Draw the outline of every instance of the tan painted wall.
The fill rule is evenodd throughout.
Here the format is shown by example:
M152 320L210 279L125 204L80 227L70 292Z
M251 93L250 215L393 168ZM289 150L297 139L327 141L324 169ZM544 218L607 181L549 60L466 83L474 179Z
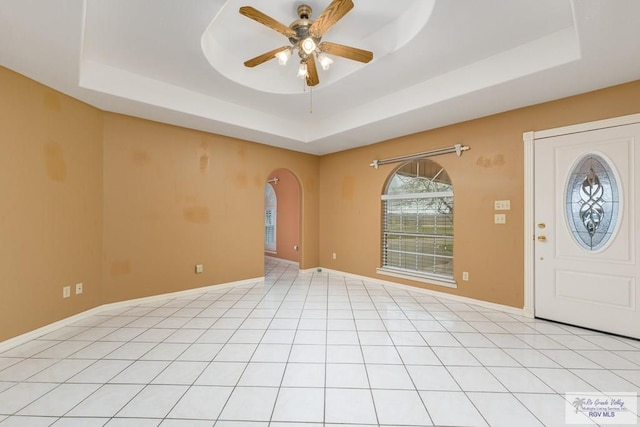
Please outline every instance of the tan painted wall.
M524 171L522 134L526 131L546 129L640 112L640 80L628 84L467 122L322 157L320 163L320 264L328 268L428 288L515 307L523 307L524 243L523 203ZM459 288L455 290L377 275L376 268L380 266L381 230L380 226L381 204L380 199L387 177L399 165L384 165L378 170L368 166L371 161L451 146L458 143L472 147L459 158L454 154L433 157L448 171L454 185L455 203L454 272ZM511 200L511 209L507 214L507 225L493 225L494 200ZM469 272L470 280L466 283L461 280L463 270ZM334 251L338 259L331 259Z
M301 209L303 217L301 267L310 268L318 265L318 157L219 136L103 112L0 67L0 223L0 342L105 303L263 276L263 185L270 171L284 167L299 177L305 195ZM84 282L84 294L63 299L61 287ZM194 275L195 263L204 263L204 274Z
M104 302L111 302L263 276L264 200L264 185L272 170L285 167L300 177L305 193L303 211L306 233L303 238L304 255L303 264L312 267L317 265L318 196L317 192L318 158L248 142L114 114L105 114L104 169L105 176L104 199ZM205 273L196 275L193 270L196 263L203 263Z
M442 156L437 159L449 172L455 184L456 204L455 278L460 279L461 271L470 271L470 282L461 282L457 294L522 307L523 245L523 131L543 129L639 112L640 81L579 96L472 121L320 158L239 140L103 112L0 67L0 229L0 342L101 304L261 276L263 272L263 188L270 171L286 167L301 180L301 269L322 266L373 277L380 258L380 193L393 165L376 170L367 166L371 160L461 143L473 148L461 158ZM505 226L492 225L495 199L511 199L512 207ZM62 300L62 286L84 282L85 294ZM195 263L204 263L204 274L194 275Z
M30 331L100 304L102 240L102 112L52 90L4 68L0 67L0 333L0 341ZM84 292L62 300L62 286L75 287L76 282L84 282Z
M273 257L291 261L298 262L300 251L294 249L294 245L300 247L300 205L301 201L300 188L297 178L289 171L285 169L278 169L269 175L270 179L275 177L279 178L277 184L273 185L277 199L276 254L265 254Z

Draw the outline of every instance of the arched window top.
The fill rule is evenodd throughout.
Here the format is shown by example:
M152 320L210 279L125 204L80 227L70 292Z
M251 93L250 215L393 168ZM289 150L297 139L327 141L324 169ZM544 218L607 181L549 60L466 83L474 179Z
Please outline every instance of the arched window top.
M453 187L450 177L444 168L434 161L427 159L421 159L408 162L399 167L391 177L388 182L385 194L389 195L408 194L430 193L439 192L453 192Z
M402 165L390 175L382 199L383 206L382 227L382 257L379 273L450 287L456 287L453 277L453 227L454 201L453 186L447 172L437 163L428 159L410 161Z
M265 184L265 196L264 194L265 202L265 207L268 208L272 208L276 206L277 204L277 198L276 193L274 189L270 183Z

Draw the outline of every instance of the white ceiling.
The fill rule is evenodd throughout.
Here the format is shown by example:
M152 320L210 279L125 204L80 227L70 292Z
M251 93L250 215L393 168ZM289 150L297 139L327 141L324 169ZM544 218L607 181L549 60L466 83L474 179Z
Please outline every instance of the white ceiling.
M354 0L355 8L327 32L322 39L374 51L374 60L367 65L337 57L329 71L319 70L320 84L310 92L296 76L296 60L283 67L273 60L252 69L242 66L245 60L289 43L284 36L237 13L240 6L249 5L288 25L297 18L296 7L303 2L312 6L316 18L331 0L17 0L0 0L0 64L106 111L111 111L314 154L330 153L625 82L640 79L640 0L398 0L390 1Z

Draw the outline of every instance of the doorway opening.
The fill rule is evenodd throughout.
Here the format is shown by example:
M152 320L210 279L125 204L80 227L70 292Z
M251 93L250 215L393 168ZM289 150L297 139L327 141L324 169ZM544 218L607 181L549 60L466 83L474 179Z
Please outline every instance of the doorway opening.
M265 258L272 258L282 261L299 265L301 257L301 188L298 178L290 171L286 169L277 169L270 173L265 183L264 200L264 252Z

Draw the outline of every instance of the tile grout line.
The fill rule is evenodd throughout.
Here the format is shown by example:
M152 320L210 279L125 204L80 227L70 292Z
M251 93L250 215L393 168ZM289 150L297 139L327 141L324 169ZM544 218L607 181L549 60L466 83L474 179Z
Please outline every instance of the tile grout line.
M25 415L17 415L17 413L53 392L68 384L86 385L88 386L92 384L98 387L91 393L77 401L63 416L53 416L55 424L62 419L76 419L81 418L67 415L100 390L110 384L117 385L137 385L143 387L107 420L119 419L118 414L150 386L185 386L185 392L173 404L160 421L169 419L167 417L191 387L192 387L214 361L215 358L227 344L243 344L243 341L232 342L233 337L241 330L254 330L249 328L243 329L242 326L252 315L260 310L265 310L259 314L270 315L268 323L265 328L255 329L263 331L257 343L250 337L251 343L256 345L214 422L217 426L221 415L236 389L240 387L239 382L260 345L264 343L267 332L277 316L277 310L287 302L287 296L293 296L296 303L299 295L295 292L296 281L303 276L299 272L291 277L288 273L291 268L279 269L275 265L269 271L278 270L280 277L285 277L288 282L285 285L287 291L282 295L278 280L272 282L265 280L265 283L259 283L228 289L225 292L204 292L193 298L175 298L150 308L150 311L134 316L149 307L143 304L138 306L129 307L128 309L120 310L108 316L100 315L100 322L92 326L76 326L84 330L60 332L56 337L55 333L59 331L53 331L45 336L34 338L29 344L49 341L53 344L41 348L26 357L15 358L20 360L3 367L0 373L25 361L50 361L52 363L41 369L31 371L29 377L17 382L6 381L13 384L0 392L0 395L15 388L18 384L48 384L53 386L43 394L38 395L12 414L0 415L0 425L12 417L23 418ZM294 343L299 333L318 330L316 325L322 322L306 321L303 329L303 319L308 301L310 305L307 310L316 310L322 300L324 312L324 422L327 423L328 347L332 330L330 330L331 299L334 295L332 292L333 285L337 286L339 290L345 289L346 293L336 292L335 296L346 296L357 342L359 347L377 421L379 424L378 409L373 398L374 390L394 390L394 389L376 388L371 387L360 329L358 329L356 317L361 311L364 315L367 310L366 304L371 304L391 345L371 344L368 346L384 348L384 347L393 348L413 385L413 390L418 393L424 408L432 421L426 403L423 399L408 368L413 365L407 363L404 347L429 348L461 392L485 421L485 415L468 396L471 391L463 389L448 368L454 366L443 364L441 358L434 350L435 348L461 348L468 352L472 358L481 365L477 367L489 371L489 374L506 391L500 392L503 395L510 394L533 418L542 422L534 410L527 407L524 400L520 400L523 395L557 396L566 401L561 392L552 387L532 370L537 368L535 366L526 366L516 359L517 366L486 366L472 349L497 349L512 359L515 357L508 350L527 350L552 361L554 348L545 349L543 340L542 343L535 341L538 336L550 340L549 343L556 342L563 348L557 349L563 353L555 353L559 356L565 354L571 357L571 355L577 355L580 366L583 359L594 365L592 368L585 365L585 367L572 368L572 358L555 367L541 368L560 371L579 379L595 390L601 390L607 382L605 380L598 380L595 383L579 374L580 371L590 371L606 372L613 378L618 378L632 386L635 384L623 377L624 371L640 371L640 365L627 357L631 357L633 352L640 352L640 347L637 348L616 337L598 334L577 334L566 328L567 333L553 333L553 329L547 325L556 326L544 321L526 319L525 321L513 315L493 316L493 319L488 315L495 314L491 311L475 310L472 305L466 304L470 310L465 310L465 305L445 304L440 299L433 297L444 310L439 310L435 306L433 311L407 290L403 292L390 291L388 287L381 285L367 286L364 280L357 287L351 287L345 277L337 275L333 278L331 274L316 275L314 272L306 285L302 308L297 318L293 340L289 343L289 350L286 362L284 362L285 367L268 422L272 422L279 394L282 388L288 367L298 362L291 361ZM216 330L212 327L223 319L243 319L239 324L236 324L235 329L228 329L231 333L220 347L190 384L151 384L170 368L187 350L197 344L207 331ZM531 375L554 392L519 392L519 386L510 391L491 369L516 369L524 374L525 372ZM421 311L428 315L443 313L435 317L431 316L435 324L442 326L443 332L450 336L459 346L432 346L422 333L416 322ZM138 362L166 362L166 366L163 367L146 383L112 383L111 381ZM115 360L129 363L104 382L74 382L72 379L84 372L91 371L91 367L102 361L109 362ZM189 342L175 344L184 344L185 348L170 359L143 359L162 344L173 344L165 341L181 330L186 334L195 336L197 332L187 332L187 331L202 330L197 338L189 338ZM52 381L34 382L29 380L49 370L55 371L55 367L58 366L64 361L81 360L92 363L76 372L55 378ZM133 343L155 344L133 359L106 359L127 345ZM215 316L215 319L208 328L196 327L186 327L192 321L199 318L199 315L219 302L225 306L220 308L225 310ZM71 357L81 353L97 343L120 343L120 345L103 354L98 351L86 358ZM133 341L151 329L168 329L173 332L164 338L157 338L151 341ZM593 344L593 355L599 362L590 358L591 353L584 354L577 348L581 339ZM128 337L128 328L139 328L143 331L136 335L133 334L125 341L109 341L104 338L113 334L118 338ZM81 336L81 334L95 330L95 336L100 336L87 341L87 344L81 347L77 343L85 340L74 340L72 338ZM268 309L260 305L266 302L269 295L276 297L273 300L278 303L278 309L271 314ZM494 339L507 342L502 337L509 337L522 343L525 347L498 345ZM493 344L492 347L475 346L477 343L471 336L462 334L477 334ZM134 324L145 318L162 318L151 326L141 327ZM208 294L214 294L216 297L208 306L190 306L198 301L204 302ZM162 316L155 316L152 313L162 308L176 308L176 311ZM65 346L59 346L59 352L53 348L63 343L70 343L68 347L79 346L65 356L57 357L58 355L66 353ZM625 354L623 350L607 350L607 340L615 340L610 342L613 348L622 346L622 344L630 346ZM336 346L349 346L350 338L347 340L339 334L334 334L338 340ZM499 328L504 327L505 333L488 332L492 328L484 327L483 323L492 324ZM414 332L416 334L413 339L420 339L420 343L411 344L409 335L403 332ZM564 345L562 337L575 337L573 345ZM336 332L352 331L346 324L338 326ZM383 306L391 301L394 308L389 309L392 311L382 312ZM190 316L174 316L184 310L183 314L190 313L191 309L198 313ZM369 301L365 304L365 299L360 299L361 294L357 289L362 288ZM616 363L621 364L628 361L629 368L615 368ZM225 317L231 310L239 310L237 316ZM447 319L446 312L456 315L459 320ZM102 328L109 328L113 330L105 335L100 335L103 331L99 331ZM412 331L404 331L403 321L414 329ZM262 285L263 291L260 293L262 296L259 300L254 299L258 295L257 291ZM324 301L318 292L323 286ZM476 332L465 332L465 325ZM301 388L317 388L314 385L300 386ZM185 360L185 363L201 363L198 361ZM167 322L167 327L159 328L157 326ZM180 325L178 325L183 318L190 319ZM487 317L487 321L471 319L481 319L481 316ZM55 357L46 357L48 351ZM35 415L35 417L48 417L48 415ZM611 354L610 360L602 358ZM599 387L594 387L592 384L600 383ZM473 393L492 393L492 392L473 392ZM241 312L240 310L251 309L249 311ZM339 285L336 279L342 279ZM351 390L351 387L339 387ZM477 317L469 313L477 313ZM37 357L43 353L45 357ZM359 386L352 389L360 390ZM503 319L506 316L512 320ZM157 417L150 417L149 419L157 419ZM390 365L384 361L383 365ZM400 312L403 318L398 317ZM460 323L447 323L447 322L460 322ZM198 326L194 321L193 326ZM309 334L310 339L314 334ZM358 298L352 301L352 297ZM227 329L219 329L227 332ZM283 329L285 332L291 329ZM121 334L119 337L117 334L119 331ZM550 350L551 353L543 351Z
M302 314L304 310L304 306L308 298L309 290L313 282L313 278L315 273L312 273L309 278L309 282L307 286L307 291L305 294L305 298L302 305L302 309L299 316L297 320L296 327L293 339L290 345L289 353L287 359L285 363L285 367L280 382L276 396L274 400L274 404L269 417L269 425L274 422L273 419L284 380L287 373L289 362L295 341L300 323L302 318ZM296 281L300 276L299 272L292 280L292 283L289 287L289 289L285 295L283 302L283 304L286 299L286 297L294 286Z

